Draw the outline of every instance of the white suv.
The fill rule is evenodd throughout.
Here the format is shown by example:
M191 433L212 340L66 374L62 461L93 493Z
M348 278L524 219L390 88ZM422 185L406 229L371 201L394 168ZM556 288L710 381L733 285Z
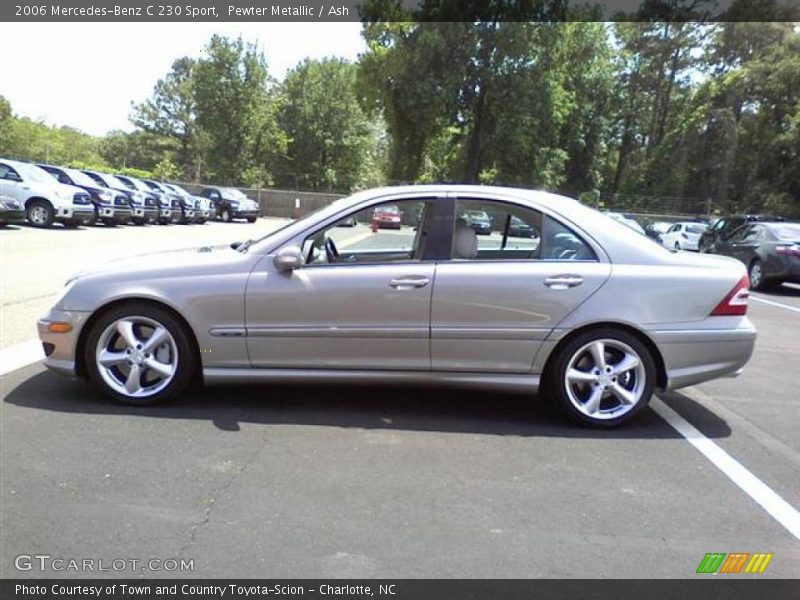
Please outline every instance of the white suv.
M92 223L95 218L94 206L88 193L84 190L74 186L62 184L53 179L47 172L32 164L4 159L0 159L0 195L10 196L18 201L24 208L27 220L33 225L41 227L49 227L55 222L60 222L68 227L75 227L82 223Z

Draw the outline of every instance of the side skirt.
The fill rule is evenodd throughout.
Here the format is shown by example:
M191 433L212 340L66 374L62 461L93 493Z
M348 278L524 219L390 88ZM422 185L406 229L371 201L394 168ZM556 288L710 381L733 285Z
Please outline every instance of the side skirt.
M541 378L537 375L524 374L449 372L353 370L238 368L222 368L212 367L203 369L204 382L208 385L231 385L261 383L301 383L324 384L418 386L433 386L525 392L537 392Z

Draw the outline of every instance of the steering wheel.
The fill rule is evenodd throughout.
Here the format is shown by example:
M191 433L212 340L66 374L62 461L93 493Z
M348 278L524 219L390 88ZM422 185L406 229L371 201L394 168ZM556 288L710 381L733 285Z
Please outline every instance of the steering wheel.
M326 237L324 244L324 249L326 254L327 262L330 263L334 263L338 262L339 258L339 253L334 242L332 238Z

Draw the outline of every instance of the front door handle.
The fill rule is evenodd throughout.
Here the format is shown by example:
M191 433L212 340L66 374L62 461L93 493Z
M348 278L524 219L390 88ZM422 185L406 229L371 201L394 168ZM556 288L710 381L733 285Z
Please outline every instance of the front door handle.
M553 289L565 289L578 286L583 282L583 278L577 275L563 274L545 278L543 284Z
M394 279L389 282L390 287L400 290L407 289L420 288L426 286L429 282L428 278L421 277L419 278L402 278Z

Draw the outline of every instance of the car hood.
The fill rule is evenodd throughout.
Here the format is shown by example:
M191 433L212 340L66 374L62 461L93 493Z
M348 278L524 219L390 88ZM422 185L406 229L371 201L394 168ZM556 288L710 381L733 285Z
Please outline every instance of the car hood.
M196 247L140 254L114 259L99 267L81 271L73 275L69 281L97 280L130 281L150 281L168 277L170 278L203 273L212 274L232 263L240 262L245 255L236 251L228 244Z

